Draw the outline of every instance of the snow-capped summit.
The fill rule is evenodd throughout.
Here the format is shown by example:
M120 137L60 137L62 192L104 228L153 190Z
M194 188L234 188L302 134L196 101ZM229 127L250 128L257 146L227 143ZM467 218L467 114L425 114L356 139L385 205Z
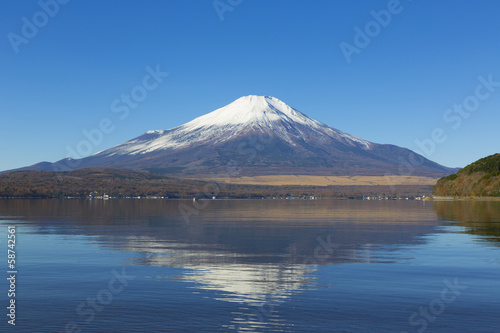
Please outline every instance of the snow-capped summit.
M256 124L262 125L281 120L292 121L316 127L322 124L313 119L306 116L275 97L265 96L250 95L242 97L227 105L210 113L197 118L184 125L187 127L193 128L207 126L221 125Z
M364 149L370 149L370 142L345 133L324 124L301 113L275 97L250 95L238 99L228 105L206 114L178 127L168 130L149 131L144 135L98 154L110 156L117 154L145 154L160 150L167 150L184 148L197 143L207 143L212 140L214 144L222 143L250 132L266 134L270 132L295 147L297 139L308 141L312 139L323 140L329 137L333 137L351 145L358 145Z
M252 175L289 174L300 175L372 175L401 174L402 161L422 160L421 165L413 166L412 175L438 175L448 174L451 170L419 156L407 149L391 145L382 145L370 142L343 132L305 115L275 97L250 95L242 97L227 105L175 128L164 130L152 130L136 138L90 156L68 163L64 160L54 163L42 163L26 168L45 171L74 169L97 166L145 170L178 176L201 177L223 172L229 168L239 167L239 176Z

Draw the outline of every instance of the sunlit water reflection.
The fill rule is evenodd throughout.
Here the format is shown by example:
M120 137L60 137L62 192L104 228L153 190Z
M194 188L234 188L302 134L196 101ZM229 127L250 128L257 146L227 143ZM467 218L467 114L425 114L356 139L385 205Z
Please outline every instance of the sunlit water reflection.
M461 202L246 200L210 201L187 220L182 216L179 205L193 205L189 201L144 200L0 200L0 220L3 225L17 225L18 282L16 332L176 332L419 332L496 332L500 326L500 274L500 202ZM5 319L1 327L11 329ZM6 248L6 236L0 244Z

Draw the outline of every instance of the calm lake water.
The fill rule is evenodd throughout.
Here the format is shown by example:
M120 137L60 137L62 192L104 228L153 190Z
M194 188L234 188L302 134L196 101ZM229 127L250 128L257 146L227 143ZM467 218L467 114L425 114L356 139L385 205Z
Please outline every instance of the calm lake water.
M0 242L4 274L7 278L7 226L16 226L16 327L7 324L9 281L2 282L3 310L0 331L27 332L409 332L500 332L500 202L455 202L320 200L217 200L192 202L168 200L0 200Z

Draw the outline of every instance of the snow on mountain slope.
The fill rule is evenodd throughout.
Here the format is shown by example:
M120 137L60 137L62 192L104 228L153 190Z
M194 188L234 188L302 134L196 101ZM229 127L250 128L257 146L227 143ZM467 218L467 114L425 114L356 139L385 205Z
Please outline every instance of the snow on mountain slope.
M307 141L312 139L326 142L332 139L340 141L345 144L359 147L363 149L369 150L372 143L328 126L299 112L275 97L250 95L242 97L228 105L193 120L185 124L169 130L148 131L144 135L94 155L104 156L146 154L161 150L178 149L185 148L197 143L206 143L210 142L215 145L229 140L251 131L266 133L271 133L295 147L297 140Z
M348 134L324 124L303 114L274 97L250 95L242 97L228 105L172 129L151 131L119 145L87 157L75 160L63 160L53 163L40 163L20 169L45 171L62 170L72 170L80 168L101 167L141 170L181 177L199 178L210 177L215 173L227 174L231 168L238 168L238 176L287 175L351 176L368 175L372 176L389 175L400 175L408 170L412 175L440 177L454 171L431 161L405 148L387 144L373 143ZM408 160L419 162L409 164Z

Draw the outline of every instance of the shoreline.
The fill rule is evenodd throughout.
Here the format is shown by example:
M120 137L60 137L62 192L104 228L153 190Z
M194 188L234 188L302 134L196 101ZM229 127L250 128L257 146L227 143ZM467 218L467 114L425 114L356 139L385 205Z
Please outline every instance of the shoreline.
M431 199L434 201L484 201L500 201L500 197L489 196L479 197L478 196L464 197L456 196L458 197L448 197L436 196Z

